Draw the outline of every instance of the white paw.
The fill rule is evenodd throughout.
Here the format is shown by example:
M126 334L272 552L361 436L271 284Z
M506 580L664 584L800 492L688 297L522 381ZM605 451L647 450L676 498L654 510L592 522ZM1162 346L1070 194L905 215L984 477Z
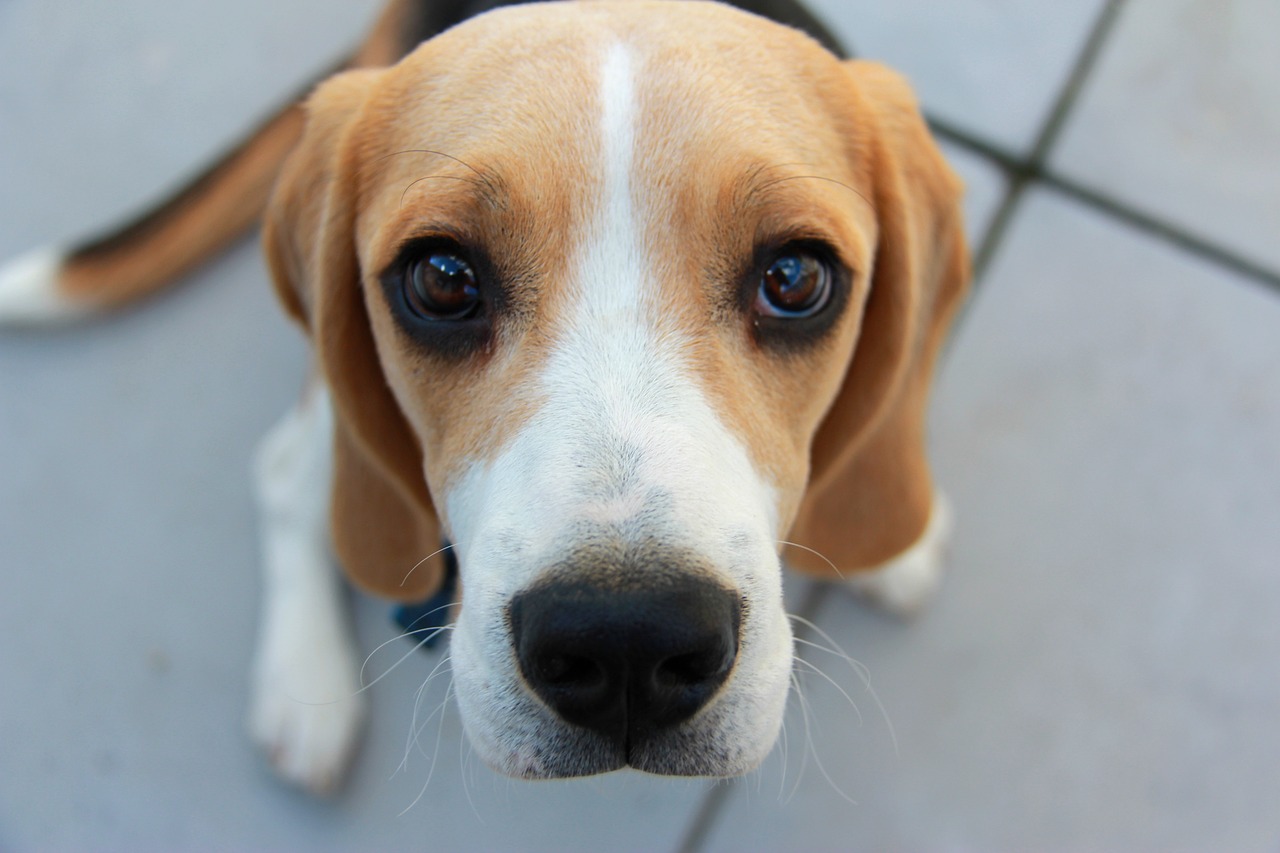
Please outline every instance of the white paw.
M57 280L63 257L62 253L53 249L46 248L35 250L0 265L0 325L47 325L72 321L92 313L92 306L82 301L70 299L58 291Z
M943 493L936 491L930 518L925 531L917 542L898 557L878 568L852 576L846 581L854 591L890 613L905 618L918 614L932 599L941 583L947 547L954 525L953 515L949 501Z
M305 635L288 638L282 643L264 642L254 667L253 695L249 718L250 733L282 778L317 794L331 794L338 788L360 739L366 708L365 697L360 693L359 672L353 656L343 643Z

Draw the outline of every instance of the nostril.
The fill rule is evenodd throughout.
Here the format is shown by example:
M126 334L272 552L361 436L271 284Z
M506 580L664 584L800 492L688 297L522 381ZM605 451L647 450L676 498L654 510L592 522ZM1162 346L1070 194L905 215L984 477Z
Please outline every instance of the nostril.
M712 682L718 683L731 667L736 655L735 645L731 637L721 637L707 647L672 656L660 662L655 669L655 681L658 685L675 687L703 685Z
M568 654L544 654L535 658L533 665L535 677L550 687L562 687L575 686L587 688L603 683L606 679L606 675L602 667L595 661L587 657Z

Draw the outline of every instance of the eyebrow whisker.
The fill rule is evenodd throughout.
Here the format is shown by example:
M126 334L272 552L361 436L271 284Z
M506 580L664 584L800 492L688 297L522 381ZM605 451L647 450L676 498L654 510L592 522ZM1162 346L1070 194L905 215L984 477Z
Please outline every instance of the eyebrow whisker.
M480 188L481 194L494 208L503 208L503 182L500 176L493 175L458 157L435 149L419 148L417 149L406 149L385 154L371 162L379 162L397 156L408 154L425 154L438 156L459 164L474 174L476 179L470 179L453 176L438 176L451 178L455 180L469 180ZM401 204L403 204L404 194L402 194Z
M430 180L451 180L475 185L480 187L485 190L490 190L493 188L483 181L471 178L449 175L429 175L415 180L405 187L400 198L399 205L403 206L406 195L413 187L422 182Z
M773 179L753 188L752 194L764 191L771 187L784 182L803 179L809 179L821 181L833 184L848 190L857 196L874 210L874 205L869 198L855 188L844 182L820 175L802 174Z
M465 167L474 173L481 179L487 182L488 180L485 174L474 166L458 157L433 149L407 149L399 151L393 152L378 159L383 160L392 157L407 154L419 153L420 154L430 154L446 158Z

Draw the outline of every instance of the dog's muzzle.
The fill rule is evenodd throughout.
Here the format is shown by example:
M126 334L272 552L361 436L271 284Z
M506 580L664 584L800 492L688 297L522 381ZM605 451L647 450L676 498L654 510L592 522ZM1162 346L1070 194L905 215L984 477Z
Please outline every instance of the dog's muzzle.
M742 602L739 595L708 577L677 571L621 573L559 572L544 578L513 598L508 611L512 639L521 674L530 690L567 723L598 733L616 752L620 763L628 763L657 737L678 727L707 705L727 679L737 658Z

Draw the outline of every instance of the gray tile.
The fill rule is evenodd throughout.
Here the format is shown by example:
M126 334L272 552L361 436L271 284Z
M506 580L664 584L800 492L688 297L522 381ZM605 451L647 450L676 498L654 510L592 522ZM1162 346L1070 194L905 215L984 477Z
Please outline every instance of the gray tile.
M987 160L956 145L942 141L940 146L947 161L964 182L965 192L963 203L966 231L970 244L976 247L984 237L1007 188L1007 182L1001 172Z
M816 746L796 786L804 725L794 722L785 784L779 760L734 793L708 849L1272 849L1278 836L1280 717L1280 576L1274 569L1280 534L1273 517L1280 500L1280 302L1273 295L1053 197L1034 193L1027 200L944 370L933 424L940 477L957 505L959 524L949 579L935 608L913 625L899 625L833 593L818 620L837 642L863 663L896 731L897 753L874 701L850 668L831 654L810 653L861 709L861 723L841 693L817 676L806 679ZM820 756L831 781L813 765Z
M319 0L310 3L233 0L211 4L176 4L158 0L131 0L124 4L76 0L54 3L12 0L0 4L0 199L8 208L21 199L23 206L0 233L0 259L44 243L78 239L139 212L201 170L260 121L328 71L358 41L380 0Z
M920 0L887 3L870 0L811 0L810 4L860 56L886 62L909 76L927 109L954 124L1018 153L1028 153L1103 4L1102 0L1065 3L1042 0L1004 3L964 0L942 3Z
M1098 188L1280 272L1280 109L1280 53L1275 48L1280 26L1280 6L1271 0L1130 0L1051 160L1054 169L1090 187Z

